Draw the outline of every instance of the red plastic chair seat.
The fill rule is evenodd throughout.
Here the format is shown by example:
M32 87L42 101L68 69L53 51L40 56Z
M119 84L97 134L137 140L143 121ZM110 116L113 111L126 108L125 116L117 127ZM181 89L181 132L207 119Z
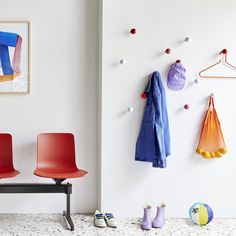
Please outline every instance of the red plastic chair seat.
M10 178L14 177L20 173L20 172L16 170L11 170L13 171L4 172L0 172L0 179L5 178Z
M34 171L34 174L38 176L47 178L60 179L75 178L82 177L88 173L87 171L83 170L79 170L67 171L69 170L62 172L58 172L54 170L50 170L44 169L46 170L40 169L38 169Z
M5 178L9 178L14 177L20 173L19 171L15 170L13 163L12 144L12 137L10 134L6 133L0 133L0 179Z
M57 179L75 178L82 177L88 173L87 171L77 168L75 160L75 151L74 138L73 134L67 133L43 133L38 136L37 149L38 147L37 163L37 167L33 174L41 177Z

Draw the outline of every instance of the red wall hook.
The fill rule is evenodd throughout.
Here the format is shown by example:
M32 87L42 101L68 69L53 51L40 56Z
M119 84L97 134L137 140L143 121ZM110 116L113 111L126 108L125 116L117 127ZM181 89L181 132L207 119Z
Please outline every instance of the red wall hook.
M148 93L144 92L139 96L143 99L146 99L147 98L147 94Z
M176 63L181 63L181 60L177 59L179 60L176 60Z
M171 53L171 49L169 48L168 47L165 51L166 54L170 54Z
M189 110L187 109L191 109L190 108L189 104L185 104L184 107L184 109Z
M227 49L223 49L220 53L221 54L227 54L228 52L228 50Z
M136 34L137 32L138 31L134 28L133 27L130 31L131 34Z

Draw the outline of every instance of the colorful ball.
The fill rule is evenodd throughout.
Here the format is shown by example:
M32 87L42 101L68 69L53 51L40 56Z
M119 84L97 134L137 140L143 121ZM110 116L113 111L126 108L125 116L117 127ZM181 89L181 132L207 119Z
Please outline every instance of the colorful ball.
M203 203L195 203L189 210L189 215L191 219L195 224L200 225L205 225L209 223L210 223L213 218L213 212L212 210L207 204Z

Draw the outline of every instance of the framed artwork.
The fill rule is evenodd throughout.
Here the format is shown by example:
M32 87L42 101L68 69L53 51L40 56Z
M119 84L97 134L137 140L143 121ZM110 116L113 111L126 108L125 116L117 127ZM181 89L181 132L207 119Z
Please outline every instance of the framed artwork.
M30 93L30 21L0 21L0 93Z

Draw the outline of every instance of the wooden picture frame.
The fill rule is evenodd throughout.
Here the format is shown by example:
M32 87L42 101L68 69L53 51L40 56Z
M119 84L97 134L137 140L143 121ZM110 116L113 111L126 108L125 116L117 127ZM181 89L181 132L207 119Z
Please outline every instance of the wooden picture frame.
M0 93L17 94L25 94L30 93L30 21L0 21Z

